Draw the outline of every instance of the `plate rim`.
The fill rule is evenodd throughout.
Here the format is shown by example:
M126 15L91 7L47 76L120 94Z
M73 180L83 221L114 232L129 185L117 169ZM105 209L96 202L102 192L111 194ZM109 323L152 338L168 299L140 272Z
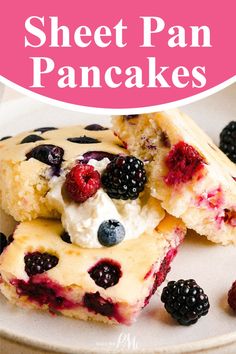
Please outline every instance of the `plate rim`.
M83 347L77 349L73 349L66 346L64 347L51 344L44 343L39 340L31 339L14 334L10 334L2 329L0 329L0 339L3 338L11 343L24 345L28 348L32 348L40 350L46 350L53 353L81 354L139 354L168 354L195 353L205 350L209 350L226 347L227 346L236 343L236 331L228 333L218 336L214 336L201 340L197 341L193 341L176 345L166 346L162 346L158 348L153 348L133 349L129 349L108 348L102 347L90 349Z

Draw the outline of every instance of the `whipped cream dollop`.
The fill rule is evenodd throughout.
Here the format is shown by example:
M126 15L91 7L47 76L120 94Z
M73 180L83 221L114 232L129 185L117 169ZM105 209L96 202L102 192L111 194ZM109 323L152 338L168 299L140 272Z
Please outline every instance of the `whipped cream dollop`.
M63 226L70 236L72 243L85 248L99 248L104 247L98 242L97 232L101 223L110 219L114 219L122 223L125 229L125 240L133 239L138 237L146 231L154 230L164 216L164 213L159 206L158 201L152 197L144 196L135 200L119 200L111 199L105 191L101 187L93 197L88 198L84 203L77 203L67 197L63 191L63 187L66 177L66 173L58 177L53 177L50 181L50 189L47 198L53 208L54 208L62 215L61 219ZM110 161L107 157L99 161L93 159L89 160L88 164L93 166L101 175L107 165Z

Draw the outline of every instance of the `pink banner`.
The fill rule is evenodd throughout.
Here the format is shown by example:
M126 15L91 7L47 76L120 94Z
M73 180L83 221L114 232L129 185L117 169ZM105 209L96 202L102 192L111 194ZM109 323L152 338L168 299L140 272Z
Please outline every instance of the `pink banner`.
M0 75L28 90L53 99L82 106L119 109L154 106L187 98L212 88L231 78L236 74L235 61L235 39L236 35L235 18L235 0L218 1L206 0L191 1L187 0L171 1L123 1L115 2L103 0L99 1L86 1L70 0L66 2L22 0L18 1L8 0L0 14L0 43L1 47L0 64Z

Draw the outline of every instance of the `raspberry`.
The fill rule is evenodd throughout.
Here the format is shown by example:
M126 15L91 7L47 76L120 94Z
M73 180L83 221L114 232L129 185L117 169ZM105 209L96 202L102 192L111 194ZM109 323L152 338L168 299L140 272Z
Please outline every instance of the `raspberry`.
M229 306L233 309L232 310L236 312L236 280L232 285L232 286L228 293L228 302Z
M115 285L119 282L119 280L122 275L121 268L120 270L120 265L116 262L112 260L108 259L104 259L100 261L87 272L91 275L90 276L98 286L103 288L106 289Z
M159 269L154 276L154 282L149 294L145 299L143 308L144 307L147 306L150 301L151 297L154 295L157 290L157 289L165 280L167 275L171 268L170 265L173 259L176 255L177 253L177 249L170 249L163 260L161 264ZM145 275L145 279L147 279L150 275L150 271Z
M102 182L104 189L111 198L127 200L128 199L137 199L139 195L144 189L145 184L147 180L143 162L133 156L116 156L107 166L102 176Z
M182 325L190 325L196 323L201 316L205 316L208 312L210 306L207 295L204 292L199 286L193 279L188 280L184 280L180 279L182 280L168 282L167 286L164 288L161 297L161 301L165 304L165 308L170 315Z
M166 158L166 165L169 170L168 174L164 178L164 180L167 185L177 185L181 183L185 183L191 180L195 174L203 168L204 159L198 152L195 148L182 141L175 145L169 153Z
M236 163L236 121L231 121L222 131L220 135L220 148L228 157L231 160L235 163Z
M94 170L94 167L89 165L78 164L67 174L65 184L65 188L70 198L76 202L80 202L82 203L86 201L86 200L94 195L100 187L100 175L98 171Z
M57 257L48 253L32 252L34 253L28 253L24 258L25 266L25 270L29 277L37 274L45 273L44 272L49 270L57 265L59 261Z

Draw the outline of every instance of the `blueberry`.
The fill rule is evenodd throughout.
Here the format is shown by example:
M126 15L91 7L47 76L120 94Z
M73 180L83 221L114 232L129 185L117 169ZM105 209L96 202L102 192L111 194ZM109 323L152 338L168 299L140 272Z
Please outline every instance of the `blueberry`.
M98 239L99 241L103 246L110 247L118 244L124 239L125 235L125 228L119 221L112 219L104 221L99 227L98 232Z
M84 128L85 130L94 131L102 131L107 130L109 129L98 124L92 124L90 125L89 125Z
M44 140L43 138L37 135L33 134L28 136L27 136L19 143L21 144L30 143L38 141Z
M90 137L84 136L79 136L81 137L76 137L68 138L67 140L74 143L81 144L91 144L100 143L100 141L96 139Z
M2 253L4 249L7 245L8 243L7 244L7 239L5 235L4 234L0 232L0 254Z
M87 164L91 158L95 160L100 161L105 158L108 158L111 162L116 156L118 156L111 153L100 151L90 151L84 154L83 155L83 160L81 160L79 161L83 164Z
M4 136L6 137L2 137L0 140L1 141L7 140L8 139L12 137L13 136Z
M26 155L27 160L31 158L37 159L38 160L48 165L53 166L59 166L61 163L63 159L64 154L64 150L60 147L53 145L48 144L50 145L41 145L37 146L28 153Z
M53 127L40 127L42 128L38 128L33 131L35 132L39 132L44 133L48 131L56 130L59 128Z
M64 231L62 235L61 234L61 239L65 242L71 244L72 243L70 237L70 235L66 232Z

